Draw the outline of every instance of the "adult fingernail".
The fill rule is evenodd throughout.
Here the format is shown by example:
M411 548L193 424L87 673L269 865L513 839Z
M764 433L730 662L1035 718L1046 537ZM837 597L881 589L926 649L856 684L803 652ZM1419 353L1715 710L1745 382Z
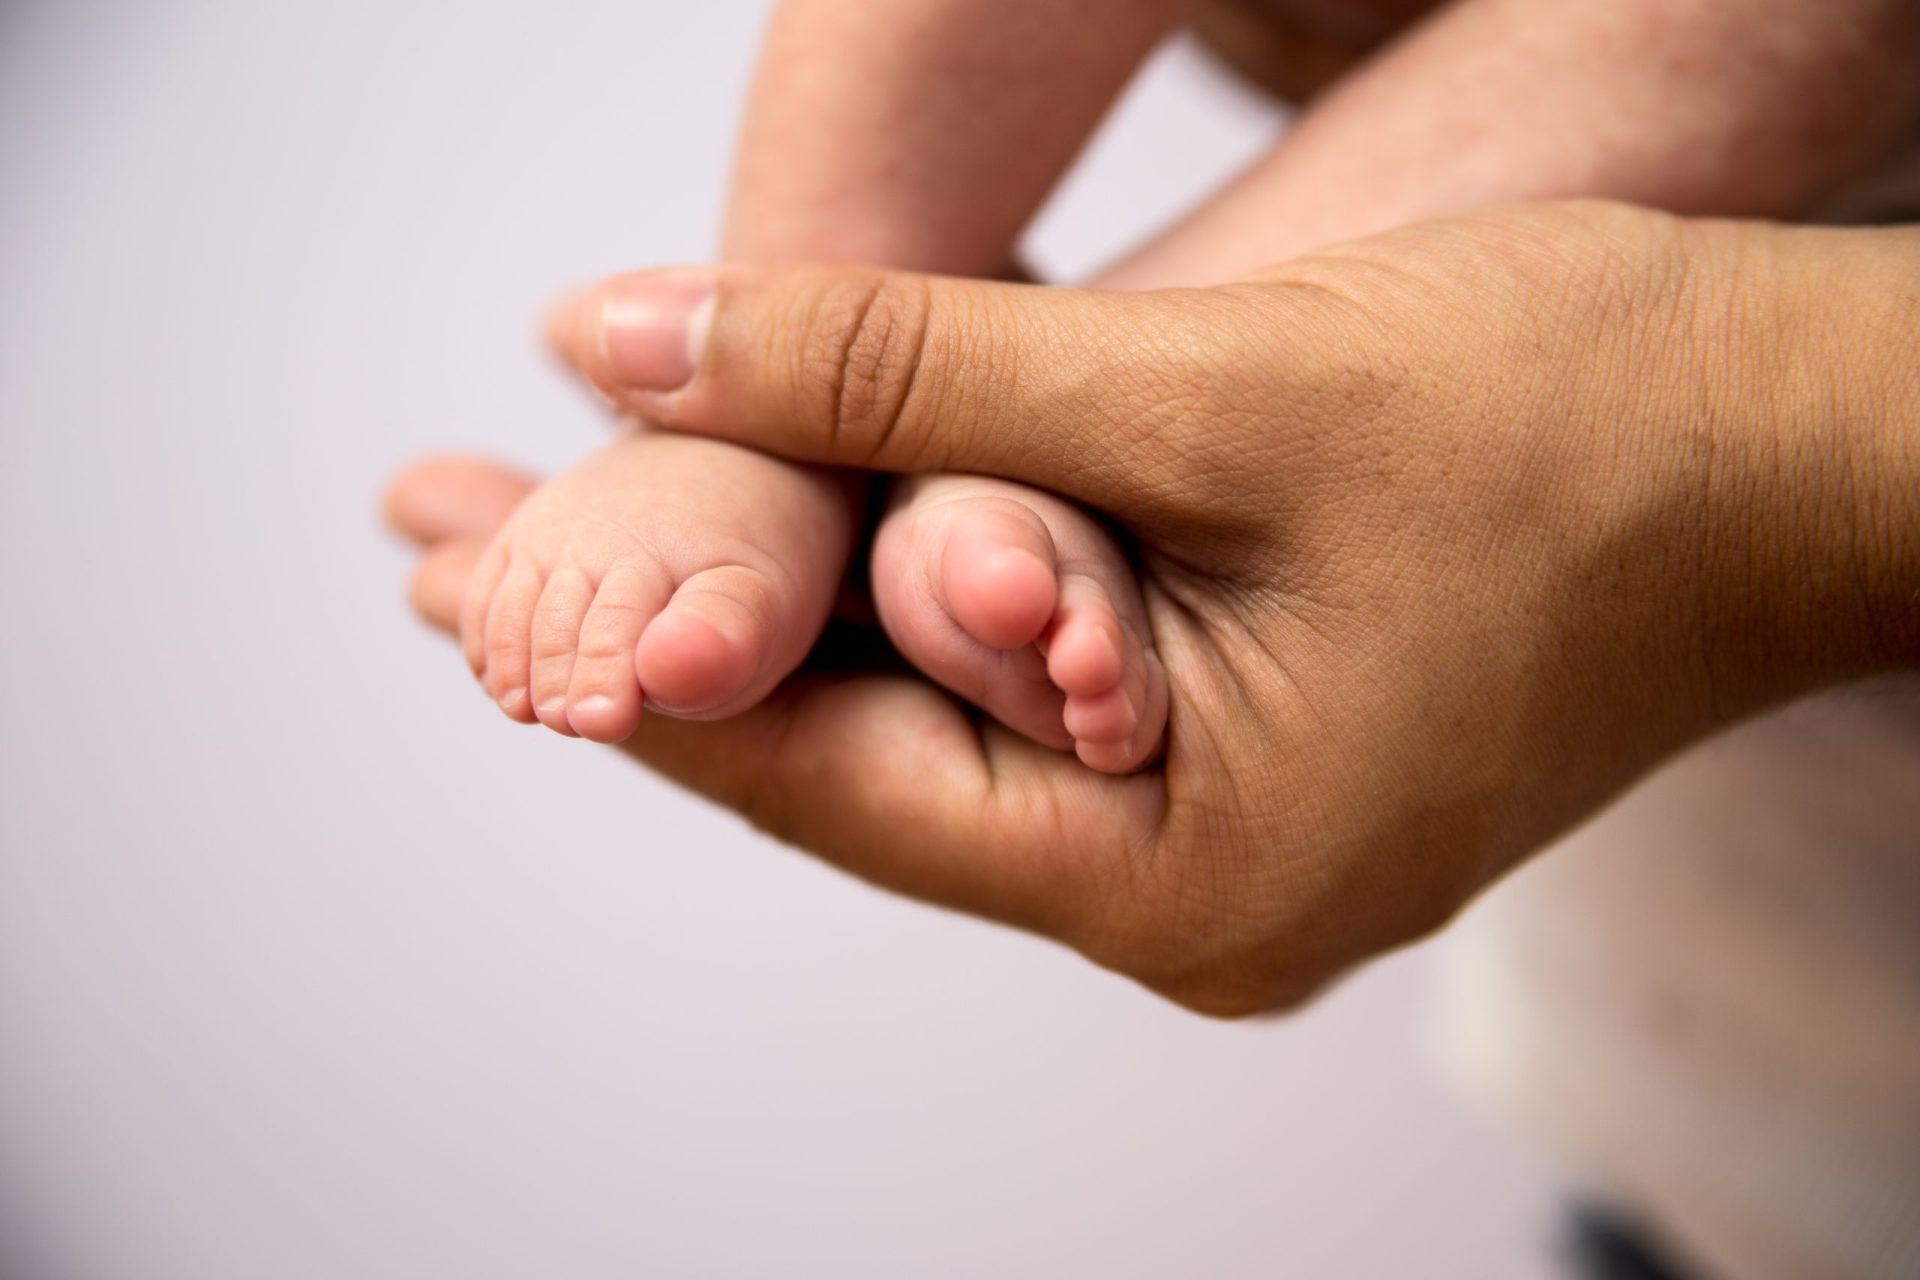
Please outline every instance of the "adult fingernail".
M714 309L715 281L709 272L665 272L624 278L608 285L601 295L601 324L609 377L618 389L656 393L676 391L691 382L698 368Z

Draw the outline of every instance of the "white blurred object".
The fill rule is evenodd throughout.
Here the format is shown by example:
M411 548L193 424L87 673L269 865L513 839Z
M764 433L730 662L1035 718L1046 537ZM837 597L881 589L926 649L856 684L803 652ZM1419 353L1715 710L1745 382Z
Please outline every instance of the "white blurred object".
M1444 1018L1452 1061L1462 1079L1585 1172L1596 1194L1616 1199L1713 1274L1760 1280L1879 1280L1920 1275L1920 787L1920 678L1885 678L1804 702L1764 718L1689 754L1479 903L1454 939Z

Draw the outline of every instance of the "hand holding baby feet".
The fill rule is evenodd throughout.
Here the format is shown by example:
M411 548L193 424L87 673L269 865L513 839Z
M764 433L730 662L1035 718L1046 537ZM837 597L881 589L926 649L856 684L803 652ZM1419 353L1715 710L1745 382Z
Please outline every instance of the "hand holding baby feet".
M460 632L468 662L488 692L511 719L602 742L622 741L638 727L643 701L668 714L695 719L723 718L755 704L802 660L823 626L849 556L853 504L842 481L723 443L672 436L636 426L601 451L542 486L517 508L474 569L461 609Z
M1167 721L1168 685L1152 639L1134 570L1110 534L1092 516L1062 499L1009 482L963 474L911 477L898 483L875 539L872 578L879 619L904 657L939 682L1013 729L1046 745L1073 750L1089 767L1116 774L1140 768L1158 755Z

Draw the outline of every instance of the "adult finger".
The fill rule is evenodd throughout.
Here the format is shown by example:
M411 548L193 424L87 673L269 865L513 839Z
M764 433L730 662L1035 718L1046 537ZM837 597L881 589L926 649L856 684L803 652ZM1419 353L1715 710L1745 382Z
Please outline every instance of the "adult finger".
M423 550L409 585L409 600L416 613L430 625L450 635L457 630L461 603L466 585L475 564L487 545L484 537L460 537L437 542Z
M763 271L741 268L665 270L617 276L565 305L552 324L553 340L613 400L672 429L734 440L798 460L895 472L966 470L1026 481L1125 515L1172 492L1192 497L1186 481L1212 465L1218 413L1229 411L1236 374L1253 364L1285 359L1252 290L1230 289L1127 294L1055 289L854 268L811 267Z
M401 471L389 484L382 501L386 520L393 529L418 544L429 545L453 538L483 538L492 534L526 495L532 491L536 482L530 477L490 461L472 456L444 455L417 460Z
M997 726L978 727L950 696L910 676L802 677L783 686L761 705L730 720L700 723L649 716L622 749L642 764L744 815L754 826L883 888L1058 938L1103 959L1103 924L1115 914L1101 896L1125 881L1157 830L1167 799L1162 775L1119 778L1091 774L1074 757L1042 747Z

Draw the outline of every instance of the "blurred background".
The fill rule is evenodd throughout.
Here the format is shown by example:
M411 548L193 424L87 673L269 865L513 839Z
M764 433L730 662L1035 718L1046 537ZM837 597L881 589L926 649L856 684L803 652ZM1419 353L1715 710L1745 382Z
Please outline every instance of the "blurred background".
M735 118L764 6L757 0L488 3L4 0L0 28L0 660L17 678L0 732L0 1275L7 1280L251 1280L693 1276L1544 1276L1554 1190L1529 1157L1450 1101L1427 1066L1420 1021L1430 950L1381 962L1294 1021L1225 1027L1191 1018L1043 943L883 897L770 843L604 751L508 724L403 605L407 556L376 523L382 480L413 454L459 447L552 469L601 439L602 414L539 357L532 325L550 293L612 269L711 254ZM1083 272L1255 152L1282 122L1178 45L1155 61L1036 232L1031 257L1047 273Z

